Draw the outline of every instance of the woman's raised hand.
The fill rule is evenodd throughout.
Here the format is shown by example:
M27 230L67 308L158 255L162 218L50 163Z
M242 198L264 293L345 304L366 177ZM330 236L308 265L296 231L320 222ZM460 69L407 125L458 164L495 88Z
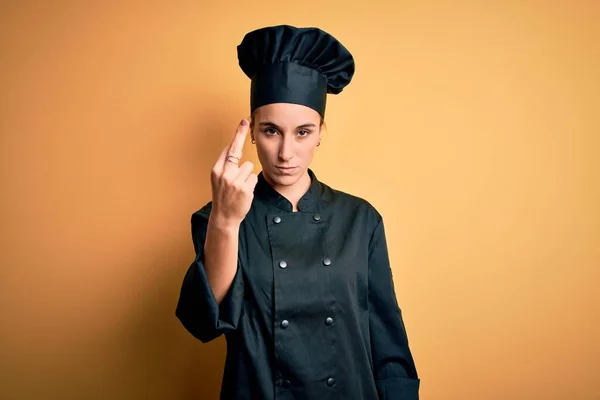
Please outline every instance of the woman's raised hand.
M246 161L240 167L239 163L242 156L243 145L249 130L249 122L244 118L238 126L233 141L230 146L224 148L211 172L212 200L211 216L217 218L220 223L229 224L240 224L250 210L254 194L254 189L258 181L257 175L252 172L254 166L252 162Z

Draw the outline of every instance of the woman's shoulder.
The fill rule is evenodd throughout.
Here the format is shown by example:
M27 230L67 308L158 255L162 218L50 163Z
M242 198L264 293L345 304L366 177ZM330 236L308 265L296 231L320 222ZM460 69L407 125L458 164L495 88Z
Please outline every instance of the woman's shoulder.
M322 200L331 207L340 209L340 211L347 211L365 216L378 222L382 217L378 210L370 201L363 197L338 189L332 187L322 182L321 182L323 190L322 196Z
M212 207L212 201L210 201L201 208L197 210L192 213L191 218L192 225L195 225L203 221L207 221L209 218Z

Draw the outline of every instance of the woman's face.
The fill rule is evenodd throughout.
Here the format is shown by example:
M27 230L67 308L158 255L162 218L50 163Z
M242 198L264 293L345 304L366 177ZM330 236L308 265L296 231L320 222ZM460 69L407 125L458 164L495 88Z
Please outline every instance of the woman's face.
M296 183L305 173L310 165L316 148L321 138L321 118L318 112L306 106L287 103L276 103L260 107L255 110L252 123L252 137L256 142L258 156L263 172L271 183L278 186L290 186Z

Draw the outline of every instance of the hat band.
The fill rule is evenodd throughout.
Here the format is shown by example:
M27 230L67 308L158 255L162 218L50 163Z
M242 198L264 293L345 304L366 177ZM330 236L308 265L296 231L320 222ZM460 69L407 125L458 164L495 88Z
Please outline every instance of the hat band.
M267 65L263 67L252 79L251 86L251 112L264 105L275 103L290 103L303 105L316 110L323 118L325 113L327 89L327 81L325 77L315 69L310 68L291 62L284 62Z

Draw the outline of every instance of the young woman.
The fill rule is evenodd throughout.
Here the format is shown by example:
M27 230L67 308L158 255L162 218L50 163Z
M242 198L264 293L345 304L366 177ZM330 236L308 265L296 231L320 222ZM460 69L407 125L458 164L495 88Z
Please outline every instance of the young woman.
M285 25L264 28L248 33L237 48L240 67L251 79L251 121L241 120L231 145L223 150L212 170L212 201L192 215L192 233L196 257L184 278L176 313L185 328L201 341L208 342L224 334L227 342L227 354L220 399L369 399L418 400L419 381L393 286L382 217L366 200L333 189L320 181L309 167L316 148L320 145L327 93L338 94L350 81L354 72L354 60L348 50L331 35L317 28L298 28ZM248 133L256 145L262 171L257 177L250 162L240 163L244 141Z

